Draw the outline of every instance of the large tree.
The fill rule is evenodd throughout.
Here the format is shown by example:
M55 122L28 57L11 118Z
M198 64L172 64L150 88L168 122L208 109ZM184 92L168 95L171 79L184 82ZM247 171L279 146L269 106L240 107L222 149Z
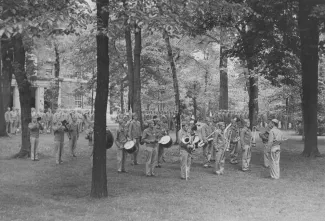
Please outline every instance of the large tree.
M92 179L91 196L97 198L107 197L107 186L106 163L106 117L108 97L109 77L109 57L108 53L109 41L107 34L108 22L108 12L109 0L96 0L97 10L97 34L96 38L97 42L97 83L95 103L95 113L94 136L93 164L92 173Z

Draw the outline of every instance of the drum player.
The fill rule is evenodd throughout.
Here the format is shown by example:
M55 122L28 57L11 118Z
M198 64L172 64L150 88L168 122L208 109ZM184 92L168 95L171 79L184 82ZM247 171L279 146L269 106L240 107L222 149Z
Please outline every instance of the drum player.
M163 121L156 118L156 129L159 135L158 136L158 140L160 140L163 136L168 135L168 125L163 122ZM163 156L164 158L164 147L159 145L158 146L158 152L157 167L160 168L161 168L162 162L164 161Z
M144 130L142 136L142 140L146 145L145 149L146 157L145 169L145 173L147 177L154 176L156 176L155 172L155 168L157 156L158 148L158 132L155 127L154 125L154 121L152 120L148 120L147 123L149 127Z
M119 127L116 134L116 136L115 143L117 147L117 167L118 173L127 173L126 168L125 170L125 165L127 153L125 149L124 150L124 145L127 141L127 133L126 122L123 120L121 119L118 121Z
M138 117L137 113L133 113L132 115L132 119L129 124L128 127L128 135L129 139L134 140L136 140L135 145L136 149L132 156L133 160L132 164L134 165L138 165L137 158L139 151L140 144L141 130L141 125L139 119L138 121Z

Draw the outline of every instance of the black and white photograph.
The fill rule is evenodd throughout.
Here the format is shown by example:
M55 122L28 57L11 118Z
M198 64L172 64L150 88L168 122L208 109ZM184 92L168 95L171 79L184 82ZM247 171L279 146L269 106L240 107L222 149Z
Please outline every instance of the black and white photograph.
M315 221L325 220L325 0L0 0L0 221Z

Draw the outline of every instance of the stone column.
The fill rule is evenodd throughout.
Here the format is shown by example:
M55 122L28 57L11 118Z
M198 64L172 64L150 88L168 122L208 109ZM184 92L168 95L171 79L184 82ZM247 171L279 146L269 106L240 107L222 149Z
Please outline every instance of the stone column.
M14 108L16 108L20 109L20 102L19 91L18 86L16 86L14 87L13 96L13 104Z
M37 113L40 109L44 110L44 87L37 87L36 91L35 92L35 106Z

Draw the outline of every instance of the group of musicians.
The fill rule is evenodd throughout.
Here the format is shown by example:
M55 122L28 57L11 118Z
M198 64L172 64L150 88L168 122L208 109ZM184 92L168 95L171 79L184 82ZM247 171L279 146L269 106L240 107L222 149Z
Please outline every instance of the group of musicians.
M264 166L270 169L271 178L276 179L280 179L280 169L279 165L280 153L280 144L283 139L282 133L278 128L278 119L272 119L268 124L267 128L258 128L254 127L251 132L249 120L235 117L228 126L223 122L218 122L218 119L207 118L202 123L190 118L186 118L182 123L180 131L178 131L178 141L180 153L180 159L181 179L189 179L191 163L194 151L198 148L202 148L204 160L203 165L204 169L213 167L215 174L222 175L224 171L226 153L229 152L231 164L238 164L238 153L241 148L241 168L244 172L250 170L251 152L251 148L256 145L256 134L258 130L264 144ZM164 159L164 146L159 143L164 136L168 136L168 127L164 120L154 116L152 120L146 120L147 127L141 134L141 128L137 114L133 113L131 121L127 116L120 117L118 121L119 125L116 136L115 141L117 148L117 165L119 173L127 172L125 166L127 152L123 145L128 141L133 140L135 149L132 153L132 159L133 165L138 165L137 159L140 143L145 144L145 153L146 157L145 164L145 172L146 176L156 176L155 168L160 167ZM211 163L215 160L214 167Z

